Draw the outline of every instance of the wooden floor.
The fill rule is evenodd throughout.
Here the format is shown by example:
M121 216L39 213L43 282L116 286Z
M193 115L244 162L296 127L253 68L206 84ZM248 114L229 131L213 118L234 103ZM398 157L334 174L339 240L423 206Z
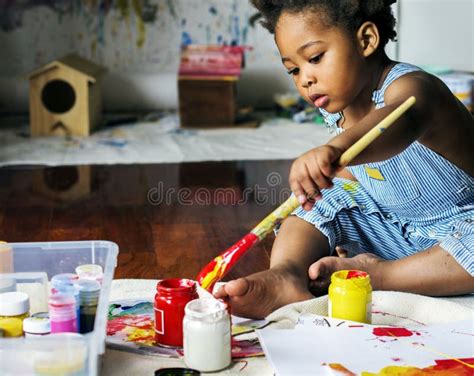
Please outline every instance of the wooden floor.
M288 176L290 161L246 161L143 165L104 165L48 168L44 167L0 167L0 239L12 242L64 241L79 240L108 240L118 243L120 250L119 261L114 278L148 278L153 279L173 277L194 278L204 265L244 235L289 195ZM267 268L273 239L272 235L252 249L226 277L231 279Z

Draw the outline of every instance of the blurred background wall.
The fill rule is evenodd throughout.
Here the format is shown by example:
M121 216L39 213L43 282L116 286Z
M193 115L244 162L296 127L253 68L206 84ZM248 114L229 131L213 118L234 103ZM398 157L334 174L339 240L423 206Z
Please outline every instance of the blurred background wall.
M246 65L238 87L239 104L259 108L270 107L273 93L292 90L292 83L282 66L271 35L259 25L251 27L248 20L255 12L247 0L0 0L0 112L26 112L28 108L28 72L48 62L71 52L75 52L108 68L103 85L105 111L172 109L177 107L177 90L176 79L181 43L208 43L249 45L254 49L246 54ZM473 40L473 0L400 0L393 7L399 21L399 42L388 45L388 52L391 57L417 64L443 65L462 70L474 71Z

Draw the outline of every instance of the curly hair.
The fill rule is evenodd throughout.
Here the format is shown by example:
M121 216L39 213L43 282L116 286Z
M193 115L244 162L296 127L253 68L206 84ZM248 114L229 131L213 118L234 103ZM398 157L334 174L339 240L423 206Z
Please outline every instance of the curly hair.
M367 21L373 22L377 27L379 31L381 40L381 46L384 47L389 40L395 40L396 36L395 26L396 22L390 6L397 0L288 0L250 0L251 4L260 12L252 18L255 22L256 19L263 18L260 22L270 33L274 34L277 22L283 12L296 13L303 11L323 12L324 21L329 25L341 26L352 36L362 24Z

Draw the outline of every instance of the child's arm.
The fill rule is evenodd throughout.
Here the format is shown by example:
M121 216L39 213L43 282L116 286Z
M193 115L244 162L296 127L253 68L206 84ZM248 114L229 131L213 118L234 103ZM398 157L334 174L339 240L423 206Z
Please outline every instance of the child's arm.
M392 261L380 261L375 269L368 274L374 274L374 289L411 292L425 295L438 296L456 295L470 293L474 293L474 277L469 274L450 254L439 246L435 246L431 248L408 257Z
M382 264L381 273L381 289L388 290L408 291L416 293L435 296L465 294L474 292L474 279L448 252L437 246L432 248L400 260L391 261L387 261Z
M306 198L310 196L316 200L322 197L319 191L332 187L332 180L337 172L336 162L342 154L346 150L390 113L411 95L416 97L416 103L404 114L380 137L372 143L350 163L352 165L385 160L401 152L415 140L424 140L428 146L438 143L440 136L439 128L440 120L436 118L435 109L442 108L440 104L448 95L453 98L452 94L443 92L436 80L425 74L417 72L401 77L390 85L385 92L385 107L371 112L356 124L352 126L348 125L345 131L331 140L327 144L311 150L301 156L293 163L289 177L291 189L299 200L305 210L310 210L313 203ZM452 99L451 106L456 101Z

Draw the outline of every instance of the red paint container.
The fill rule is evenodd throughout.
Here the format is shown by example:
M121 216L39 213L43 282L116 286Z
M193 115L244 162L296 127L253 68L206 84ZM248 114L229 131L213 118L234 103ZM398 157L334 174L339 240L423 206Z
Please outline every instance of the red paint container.
M183 320L185 312L184 308L189 301L199 298L197 291L196 283L187 279L172 278L160 281L157 285L157 291L155 297L154 309L155 313L155 339L158 344L166 346L179 347L183 346Z

